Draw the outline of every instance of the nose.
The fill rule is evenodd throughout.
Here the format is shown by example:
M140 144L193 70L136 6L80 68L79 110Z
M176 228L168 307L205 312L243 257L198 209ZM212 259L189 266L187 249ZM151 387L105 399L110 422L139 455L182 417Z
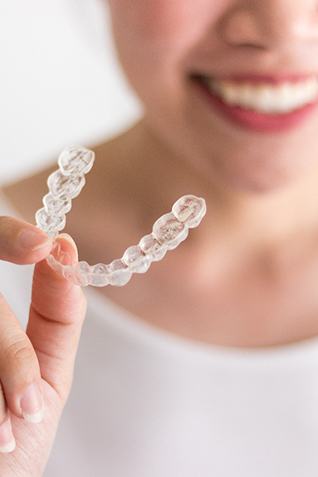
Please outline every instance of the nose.
M262 49L284 48L286 47L290 48L302 42L307 42L318 41L318 4L317 0L247 0L244 2L237 2L228 10L221 23L221 32L224 40L229 44L233 46L247 46Z

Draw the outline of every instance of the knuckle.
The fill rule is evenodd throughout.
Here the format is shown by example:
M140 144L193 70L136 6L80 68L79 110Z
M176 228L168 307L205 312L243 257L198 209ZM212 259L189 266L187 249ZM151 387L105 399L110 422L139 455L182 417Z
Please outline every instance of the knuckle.
M20 364L27 361L28 362L33 361L34 357L34 351L31 344L27 340L24 336L16 339L7 345L5 355L7 360L16 364Z

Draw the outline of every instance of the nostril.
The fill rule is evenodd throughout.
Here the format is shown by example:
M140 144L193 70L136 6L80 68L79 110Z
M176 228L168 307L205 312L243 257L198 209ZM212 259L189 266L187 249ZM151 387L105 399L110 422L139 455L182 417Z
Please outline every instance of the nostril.
M251 50L288 49L292 49L301 45L309 41L318 40L317 13L314 9L312 0L301 2L250 2L243 7L234 8L230 10L220 19L218 27L218 32L222 40L228 45L233 47Z
M245 42L238 45L239 46L242 48L253 50L264 50L268 49L263 45L261 44L251 43Z
M227 12L226 16L219 22L219 33L224 42L229 45L237 47L260 50L266 49L268 44L264 29L264 25L261 25L257 13L256 8L249 7L251 8L237 9Z

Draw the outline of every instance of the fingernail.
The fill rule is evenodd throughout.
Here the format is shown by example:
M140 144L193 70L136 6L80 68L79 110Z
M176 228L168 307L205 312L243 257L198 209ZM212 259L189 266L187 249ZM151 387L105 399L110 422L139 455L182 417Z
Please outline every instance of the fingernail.
M16 442L12 432L11 420L9 416L8 414L5 420L0 426L0 452L3 453L7 453L11 452L15 449L16 445Z
M60 263L63 265L66 265L71 263L71 258L69 254L63 250L61 241L59 240L57 241L56 241L51 251L51 255Z
M28 229L24 229L19 233L18 238L18 243L20 247L34 251L42 247L47 243L48 239L48 237L41 232L39 232L32 230Z
M71 254L66 252L65 255L68 255L69 261L70 259L69 264L70 264L75 261L78 261L78 252L76 244L74 240L71 236L66 233L62 233L61 235L60 233L60 237L70 244L72 248L72 252ZM72 256L75 255L75 256L73 259Z
M70 265L77 261L78 261L78 257L77 248L74 240L70 236L65 233L59 235L59 238L55 240L55 243L51 251L51 253L57 261L64 265ZM65 241L72 245L73 250L73 254L65 250L65 243L62 242ZM69 251L69 246L68 249Z
M30 422L37 423L41 422L43 418L43 402L42 393L37 383L31 383L26 389L21 399L20 403L22 414L25 420Z

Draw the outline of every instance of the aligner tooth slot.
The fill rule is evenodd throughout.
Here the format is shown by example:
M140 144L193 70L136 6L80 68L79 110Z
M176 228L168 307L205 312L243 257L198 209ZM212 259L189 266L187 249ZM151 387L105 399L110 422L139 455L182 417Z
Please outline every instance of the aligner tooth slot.
M132 275L132 273L129 269L126 264L125 264L119 259L115 259L108 265L110 272L109 278L109 282L111 285L118 286L122 286L126 284L130 279Z
M188 228L174 216L172 212L165 214L156 221L153 226L153 233L159 242L166 245L169 250L176 248L188 235Z
M71 201L65 194L60 196L61 197L56 197L50 192L44 196L42 201L44 206L44 207L49 215L51 215L62 216L66 214L70 211L72 206Z
M186 195L177 200L174 204L172 208L172 212L178 220L185 223L186 227L192 228L198 226L206 212L206 205L204 199L191 195Z
M89 277L90 267L88 263L83 261L80 261L73 265L73 277L74 283L78 285L83 287L88 286L89 282Z
M132 272L137 273L145 273L149 269L151 262L150 256L144 254L142 250L139 246L132 246L127 248L123 255L122 260L129 268Z
M70 147L62 151L58 159L58 163L61 170L64 175L68 176L72 174L77 175L87 174L91 169L93 167L95 156L94 152L85 148L78 146L70 146Z
M109 284L110 283L109 276L110 274L109 269L107 265L102 263L99 263L91 267L91 272L89 276L90 281L91 285L98 286L105 286Z
M165 245L159 242L152 233L147 235L146 235L139 240L139 245L141 249L144 253L150 257L151 261L158 261L162 259L165 255L168 249Z
M54 196L58 197L65 194L72 199L77 197L80 193L86 182L85 177L81 175L77 176L65 176L59 169L50 175L47 182L49 189Z
M59 216L49 215L45 208L40 208L36 213L35 217L37 225L49 235L53 234L57 231L61 230L65 227L66 221L65 215Z

